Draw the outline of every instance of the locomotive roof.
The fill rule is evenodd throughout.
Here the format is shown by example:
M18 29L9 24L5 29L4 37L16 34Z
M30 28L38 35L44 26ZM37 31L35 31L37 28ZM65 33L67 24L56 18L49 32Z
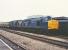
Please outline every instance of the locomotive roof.
M22 21L34 20L38 20L46 18L51 18L51 16L47 16L39 15L32 15L36 18L30 18L22 20L18 20L10 21L11 22Z
M52 19L61 20L68 20L68 17L61 16L63 17L55 17Z

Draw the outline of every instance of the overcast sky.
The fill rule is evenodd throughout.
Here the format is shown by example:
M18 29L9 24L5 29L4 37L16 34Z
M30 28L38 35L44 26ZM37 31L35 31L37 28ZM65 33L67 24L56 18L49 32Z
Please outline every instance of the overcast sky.
M22 19L28 18L28 16L35 15L45 15L58 16L68 16L68 0L0 0L0 22L5 22L13 20Z

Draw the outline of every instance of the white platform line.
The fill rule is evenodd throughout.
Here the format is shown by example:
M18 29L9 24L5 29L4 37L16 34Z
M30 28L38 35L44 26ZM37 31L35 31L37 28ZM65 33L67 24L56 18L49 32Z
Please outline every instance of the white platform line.
M1 43L2 41L4 45L5 44L10 50L13 50L11 47L2 40L0 38Z

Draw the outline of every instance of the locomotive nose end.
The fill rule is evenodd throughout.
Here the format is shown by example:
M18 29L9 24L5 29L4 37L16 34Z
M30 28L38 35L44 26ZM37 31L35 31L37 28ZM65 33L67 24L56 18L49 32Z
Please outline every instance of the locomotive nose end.
M48 23L48 29L51 30L58 30L59 28L59 21L57 20L49 20Z

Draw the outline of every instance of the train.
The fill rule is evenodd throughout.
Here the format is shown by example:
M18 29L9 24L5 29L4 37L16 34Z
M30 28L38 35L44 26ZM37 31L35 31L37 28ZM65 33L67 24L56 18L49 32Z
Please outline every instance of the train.
M47 34L50 35L48 34L57 35L68 35L68 17L63 17L65 16L60 17L56 17L46 16L42 16L38 17L34 16L37 18L32 18L21 20L16 20L8 22L7 26L4 27L7 28L18 30L30 32L41 34ZM1 28L3 26L2 24Z

